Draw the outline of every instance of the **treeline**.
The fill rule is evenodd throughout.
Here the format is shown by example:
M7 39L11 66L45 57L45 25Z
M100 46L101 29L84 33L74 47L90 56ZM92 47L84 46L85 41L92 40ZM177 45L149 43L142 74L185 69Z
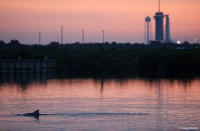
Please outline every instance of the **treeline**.
M41 59L45 57L56 59L57 67L57 74L65 76L75 76L98 77L103 76L108 77L112 77L147 76L189 76L200 76L200 44L190 44L187 42L178 45L174 43L167 43L163 44L156 42L152 42L148 45L135 43L136 44L126 43L118 43L114 42L110 43L87 43L83 44L79 43L67 44L60 44L57 42L52 42L47 45L34 45L22 44L15 40L10 41L12 42L6 43L0 40L0 59L16 59L20 56L22 59Z

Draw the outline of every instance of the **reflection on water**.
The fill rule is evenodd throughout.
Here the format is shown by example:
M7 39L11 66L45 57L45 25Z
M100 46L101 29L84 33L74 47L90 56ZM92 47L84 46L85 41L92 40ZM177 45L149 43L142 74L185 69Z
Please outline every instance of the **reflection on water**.
M117 130L122 131L126 130L147 131L164 131L162 130L171 131L190 129L199 130L200 126L200 83L199 79L196 79L188 81L160 79L156 80L130 79L121 80L113 79L103 79L99 80L91 79L66 79L62 80L52 79L45 82L36 82L32 81L25 85L7 82L5 82L0 85L0 130L4 129L9 130L17 129L18 130L101 130ZM31 117L17 116L15 115L35 111L33 110L39 109L42 114L38 120Z
M55 78L56 74L55 72L44 72L40 73L30 72L21 72L17 74L13 73L0 73L0 84L7 83L13 83L13 82L18 84L22 86L23 87L34 81L37 81L45 83L47 82L47 80Z

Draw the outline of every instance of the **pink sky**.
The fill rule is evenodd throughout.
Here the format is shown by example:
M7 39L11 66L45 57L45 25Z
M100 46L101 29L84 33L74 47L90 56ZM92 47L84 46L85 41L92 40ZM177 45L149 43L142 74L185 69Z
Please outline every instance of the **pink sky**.
M72 42L81 41L81 30L84 29L86 42L101 42L101 31L105 30L105 41L130 42L144 42L144 20L146 16L150 16L152 19L152 39L154 39L154 31L155 29L153 16L158 9L157 0L0 0L0 39L7 42L11 39L18 39L20 42L33 44L38 42L38 31L42 31L42 43L45 44L51 41L60 41L59 32L61 24L64 26L64 42ZM170 15L171 25L171 34L172 40L188 40L192 42L196 38L200 39L200 0L161 0L161 11Z

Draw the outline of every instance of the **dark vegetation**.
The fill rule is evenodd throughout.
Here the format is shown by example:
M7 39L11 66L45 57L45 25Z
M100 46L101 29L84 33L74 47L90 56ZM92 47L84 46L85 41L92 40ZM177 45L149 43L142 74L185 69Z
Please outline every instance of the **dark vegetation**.
M149 45L134 43L136 44L127 43L119 44L115 42L102 44L100 43L92 43L82 44L78 43L68 44L62 44L62 45L57 42L52 42L47 45L32 45L22 44L15 40L11 40L8 44L0 40L0 59L17 59L20 55L22 59L39 59L46 57L56 59L57 67L57 74L63 76L73 76L100 77L104 76L109 77L126 77L145 76L149 77L156 76L175 77L179 77L200 76L200 44L190 44L187 42L178 45L174 43L168 43L162 44L157 42L153 42Z

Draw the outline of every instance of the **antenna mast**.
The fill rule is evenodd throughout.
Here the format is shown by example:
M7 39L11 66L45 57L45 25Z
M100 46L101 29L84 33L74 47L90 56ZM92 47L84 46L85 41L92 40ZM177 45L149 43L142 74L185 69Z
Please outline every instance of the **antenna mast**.
M84 45L85 41L85 32L83 28L82 30L82 42Z
M61 44L63 44L63 26L62 25L60 30L61 32Z
M159 13L160 11L160 0L159 1L158 5L159 7Z
M41 44L41 31L39 31L38 43Z
M102 41L104 45L104 41L105 37L104 34L105 36L105 31L103 29L102 32Z

